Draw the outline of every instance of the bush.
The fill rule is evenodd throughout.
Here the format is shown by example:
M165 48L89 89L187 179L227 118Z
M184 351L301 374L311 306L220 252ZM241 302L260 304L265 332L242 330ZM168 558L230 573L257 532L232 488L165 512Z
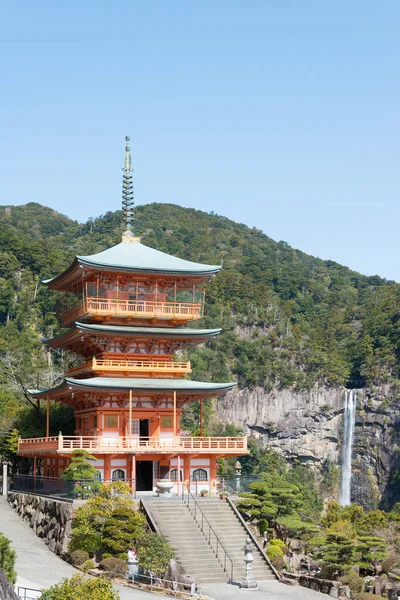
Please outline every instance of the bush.
M382 570L385 574L389 574L389 573L396 564L397 566L398 561L399 561L398 557L392 556L387 557L382 563Z
M69 551L80 550L86 550L89 555L94 555L102 549L102 536L105 523L115 509L120 508L133 509L135 505L130 496L130 488L125 482L114 482L111 484L106 484L101 486L97 495L91 498L82 506L76 511L72 526L72 534L69 546ZM130 541L125 550L129 545L133 541Z
M16 555L15 551L11 549L11 543L9 539L0 532L0 567L11 586L15 585L17 575L14 569Z
M65 579L60 583L44 591L41 596L41 600L120 600L119 594L112 587L111 582L103 578L88 579L81 575L76 575L69 579Z
M89 555L87 551L83 550L75 550L70 553L70 559L73 565L79 566L86 562L89 558Z
M377 600L382 599L382 596L379 596L374 594L363 592L355 595L355 600Z
M89 559L88 559L81 565L81 569L86 573L92 569L93 569L97 566L96 565L93 560Z
M285 542L278 538L274 538L270 540L270 546L277 546L281 547L281 548L286 546Z
M272 566L273 565L278 571L282 571L284 569L285 565L285 563L283 557L275 557L271 559Z
M126 560L128 547L133 544L137 545L138 540L143 537L146 529L146 520L144 516L131 508L122 506L115 509L105 522L104 525L102 539L102 547L105 552L109 552L113 555Z
M158 576L163 577L167 569L169 561L174 557L174 552L165 539L160 535L156 533L150 533L144 538L143 542L138 549L138 559L140 567L146 571L149 571Z
M353 594L358 593L364 591L365 583L363 579L354 571L350 572L342 577L341 580L342 583L349 586L351 591Z
M102 560L99 566L108 572L107 573L112 577L116 577L123 576L127 573L127 565L126 561L119 558L109 557Z
M283 552L280 546L274 545L270 545L267 549L267 555L270 560L271 560L278 557L283 559Z
M269 522L265 519L260 519L258 526L259 526L259 531L262 536L266 531L268 531L269 526L268 523Z

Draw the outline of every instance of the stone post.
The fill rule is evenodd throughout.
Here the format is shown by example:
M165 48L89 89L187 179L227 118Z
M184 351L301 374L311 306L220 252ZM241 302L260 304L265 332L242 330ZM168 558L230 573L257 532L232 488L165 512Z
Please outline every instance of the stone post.
M3 464L3 476L2 491L2 495L7 497L8 493L8 462L4 461Z
M253 546L251 542L251 538L248 537L245 545L242 549L244 552L244 560L246 568L245 578L240 584L240 588L247 590L258 590L258 585L254 578L252 574L253 552Z

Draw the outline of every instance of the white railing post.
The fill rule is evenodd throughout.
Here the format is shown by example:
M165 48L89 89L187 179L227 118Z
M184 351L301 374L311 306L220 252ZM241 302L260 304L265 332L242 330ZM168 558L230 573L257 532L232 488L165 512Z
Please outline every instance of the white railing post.
M58 441L58 450L61 451L63 450L63 437L61 432L59 432Z

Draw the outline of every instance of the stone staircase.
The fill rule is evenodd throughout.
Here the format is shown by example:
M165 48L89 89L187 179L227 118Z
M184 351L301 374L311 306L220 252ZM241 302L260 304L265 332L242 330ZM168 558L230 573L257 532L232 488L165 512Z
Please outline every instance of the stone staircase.
M198 584L228 582L230 575L230 562L220 548L216 557L216 543L214 537L211 533L211 545L208 541L208 526L204 523L204 534L201 530L201 514L197 510L196 521L194 517L194 503L192 499L190 508L181 500L177 499L162 500L157 498L141 500L145 510L154 521L159 531L168 541L174 550L177 561L188 575L192 576ZM244 576L245 570L243 548L247 537L247 532L227 501L209 498L195 498L199 506L220 540L233 563L233 581L240 581ZM257 581L275 579L275 576L259 550L254 548L254 575Z
M243 579L245 572L244 554L242 548L246 541L248 534L244 526L231 507L228 501L215 498L196 498L198 504L209 522L221 541L225 549L233 562L234 574L234 580L239 581ZM253 555L254 559L252 571L254 576L257 581L275 580L276 576L262 554L253 543Z

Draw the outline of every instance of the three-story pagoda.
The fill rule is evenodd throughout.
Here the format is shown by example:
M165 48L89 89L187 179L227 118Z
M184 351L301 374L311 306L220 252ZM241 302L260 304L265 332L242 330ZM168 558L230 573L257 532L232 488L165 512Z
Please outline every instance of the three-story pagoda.
M31 392L35 398L47 400L47 437L19 440L18 455L43 459L43 475L59 477L69 463L71 452L76 449L85 449L95 456L99 480L131 479L137 491L153 491L158 479L169 478L175 481L175 491L179 492L180 483L201 482L201 488L214 490L216 486L216 458L247 454L246 437L188 437L181 432L180 420L184 403L225 395L236 383L210 383L193 381L187 378L191 371L190 362L175 360L174 353L191 345L206 342L220 333L220 329L193 329L183 326L203 316L204 302L204 284L222 268L179 259L143 245L132 231L133 190L130 151L127 144L123 183L123 207L126 219L126 229L119 244L95 255L76 257L69 268L55 278L43 282L51 289L69 293L74 299L74 306L61 314L62 323L67 329L62 335L45 341L48 347L72 351L81 357L81 364L68 372L62 383L53 388ZM74 436L49 437L49 410L52 400L73 406L75 412L76 428Z

